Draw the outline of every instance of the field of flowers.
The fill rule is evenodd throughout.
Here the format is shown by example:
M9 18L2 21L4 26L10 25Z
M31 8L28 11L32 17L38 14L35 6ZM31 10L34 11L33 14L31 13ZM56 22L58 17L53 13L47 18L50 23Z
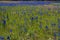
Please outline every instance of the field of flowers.
M26 5L28 6L0 6L0 40L60 40L60 7L59 6L51 5L43 5L39 6L41 5L35 6L30 6Z

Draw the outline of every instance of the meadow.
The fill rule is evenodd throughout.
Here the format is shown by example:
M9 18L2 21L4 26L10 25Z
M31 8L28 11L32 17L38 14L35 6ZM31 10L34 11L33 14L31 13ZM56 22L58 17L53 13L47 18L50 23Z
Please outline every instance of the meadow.
M23 5L25 6L0 6L0 40L60 40L60 7L59 6L51 5L43 5L39 6L41 5L35 6L31 5L33 6Z

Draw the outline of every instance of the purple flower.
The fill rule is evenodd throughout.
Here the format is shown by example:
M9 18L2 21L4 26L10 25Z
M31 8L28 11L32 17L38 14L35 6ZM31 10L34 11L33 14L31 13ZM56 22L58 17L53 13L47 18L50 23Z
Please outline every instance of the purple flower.
M48 29L48 26L46 26L46 29Z
M3 20L3 24L6 25L6 20Z
M0 39L3 40L4 40L4 37L2 36L0 36Z
M10 32L12 32L12 29L10 29Z
M31 16L31 20L34 20L33 16L32 18Z

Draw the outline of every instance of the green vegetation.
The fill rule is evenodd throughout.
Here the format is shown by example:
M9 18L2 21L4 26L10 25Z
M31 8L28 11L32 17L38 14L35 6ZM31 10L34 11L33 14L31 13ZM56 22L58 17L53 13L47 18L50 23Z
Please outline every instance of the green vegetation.
M10 36L10 40L54 40L54 33L55 31L57 35L58 31L58 20L56 19L60 18L60 12L57 11L60 10L60 8L56 8L56 7L52 5L48 5L46 6L0 6L0 36L3 36L4 38L4 40L7 40L7 36ZM56 40L58 40L58 36L56 36ZM11 33L10 31L11 29ZM50 6L52 7L49 7ZM55 25L54 26L54 24L55 24Z

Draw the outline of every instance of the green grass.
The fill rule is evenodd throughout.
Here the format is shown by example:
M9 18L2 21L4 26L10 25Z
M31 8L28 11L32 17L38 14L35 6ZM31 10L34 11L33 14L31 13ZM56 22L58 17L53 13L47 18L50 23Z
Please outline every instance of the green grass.
M57 10L53 10L52 8L51 10L48 10L48 6L46 7L45 6L0 6L0 8L6 8L6 11L5 12L0 10L0 16L1 16L0 19L1 22L0 22L0 36L3 36L4 37L4 40L7 40L7 36L10 36L10 40L48 40L49 38L50 40L54 39L53 33L54 33L54 31L56 31L56 34L58 32L58 27L57 26L58 26L58 21L57 20L58 18L60 18L60 14L58 13L58 9L55 8L53 8ZM51 26L51 23L55 23L57 25L53 27ZM6 24L5 25L2 23L2 20L6 20ZM42 28L40 28L40 21L42 25ZM46 25L48 26L48 29L45 28L46 27ZM40 11L43 15L40 15ZM12 29L12 32L10 32L10 29ZM58 40L58 36L56 36L57 37L56 40ZM33 17L33 20L30 19ZM3 15L5 18L3 18ZM38 17L37 20L36 17ZM49 17L48 15L50 15ZM6 18L8 16L8 18ZM16 11L17 11L17 14ZM23 11L24 11L24 14ZM47 13L49 13L47 14ZM53 6L54 7L54 6ZM51 7L50 7L51 8ZM59 8L60 9L60 8ZM54 12L53 12L54 11ZM56 16L55 15L56 15ZM50 39L51 38L51 39Z

